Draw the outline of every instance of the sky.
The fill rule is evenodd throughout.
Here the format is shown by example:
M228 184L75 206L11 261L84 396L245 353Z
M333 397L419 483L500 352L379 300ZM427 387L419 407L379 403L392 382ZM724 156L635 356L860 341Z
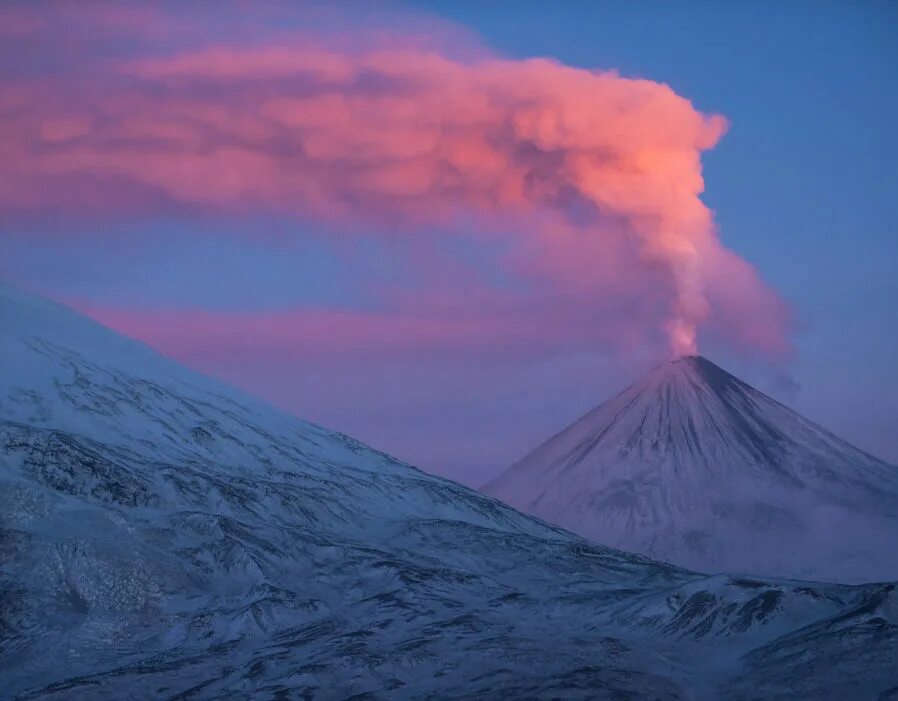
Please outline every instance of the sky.
M428 470L477 486L657 363L683 353L700 352L860 447L898 463L898 197L898 135L898 7L891 3L609 3L330 3L56 4L47 2L0 5L0 278L66 303L206 374L219 377L306 419L341 430Z

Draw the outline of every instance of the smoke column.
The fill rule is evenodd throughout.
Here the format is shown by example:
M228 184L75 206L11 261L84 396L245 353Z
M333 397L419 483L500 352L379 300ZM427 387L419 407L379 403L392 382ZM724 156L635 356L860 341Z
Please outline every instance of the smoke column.
M714 146L727 128L723 117L703 114L665 84L622 77L613 72L572 68L546 59L510 60L480 52L463 58L423 41L410 42L384 33L364 50L325 47L318 39L297 35L208 45L180 42L164 54L122 56L103 61L85 60L83 72L56 79L9 74L0 109L0 207L7 211L49 208L73 210L159 206L159 202L228 214L264 211L324 224L347 236L413 237L416 231L438 229L450 236L460 222L476 221L479 234L487 241L513 233L507 265L533 281L602 298L657 287L659 270L666 281L664 319L645 318L666 332L672 354L696 353L698 328L714 318L737 344L775 353L789 347L782 304L747 264L720 244L711 213L702 201L701 153ZM134 30L111 21L111 32ZM158 34L168 21L163 16L153 27Z

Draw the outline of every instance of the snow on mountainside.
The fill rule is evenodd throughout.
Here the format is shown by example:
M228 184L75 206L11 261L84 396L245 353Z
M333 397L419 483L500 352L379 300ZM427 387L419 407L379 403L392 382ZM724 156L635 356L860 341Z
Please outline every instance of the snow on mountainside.
M198 375L57 305L0 286L0 699L545 698L875 698L898 687L898 591L893 583L857 587L701 575L589 543L454 483L429 476L350 439L295 419Z
M703 571L724 571L848 582L898 580L898 469L858 450L701 357L686 357L665 363L546 442L481 490L526 512L610 546L621 548Z

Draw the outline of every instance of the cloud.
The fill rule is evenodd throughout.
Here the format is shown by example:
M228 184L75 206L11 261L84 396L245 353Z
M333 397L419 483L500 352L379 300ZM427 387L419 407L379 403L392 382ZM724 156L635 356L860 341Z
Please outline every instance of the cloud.
M607 347L622 343L633 347L641 335L640 320L621 316L612 319L604 313L601 324L594 324L588 308L573 306L569 311L558 307L531 308L508 305L485 299L475 304L469 297L464 304L441 305L431 298L424 305L380 311L352 311L322 308L243 312L196 309L134 309L71 300L72 305L107 326L145 342L190 364L201 364L201 360L233 356L249 362L308 360L325 365L363 357L369 360L462 357L489 359L539 359L552 354L561 337L569 351ZM551 329L546 328L545 319L554 318Z
M446 289L432 295L440 304L427 306L428 294L397 300L390 318L298 314L294 319L238 319L278 342L274 328L306 329L305 336L358 341L353 334L414 344L500 336L508 347L554 337L584 338L568 320L595 325L597 342L624 348L665 333L672 353L693 353L703 324L736 347L775 356L789 352L789 314L748 264L720 244L711 213L702 201L701 154L715 145L727 128L723 117L703 114L665 84L621 77L614 72L573 68L548 59L511 60L472 50L464 56L418 34L412 41L380 31L360 48L328 43L310 32L257 31L249 38L204 41L200 26L190 43L191 22L152 13L149 36L171 38L166 51L111 52L83 60L83 76L74 64L64 79L22 71L11 78L0 105L0 207L7 216L30 217L53 210L80 217L113 211L129 217L174 208L232 217L272 214L319 226L349 241L368 237L411 245L424 232L464 236L503 248L502 270L523 283L518 300L443 311L453 298ZM136 13L110 14L104 10L104 33L140 34ZM14 25L18 34L45 30L20 18ZM421 261L438 278L439 261L425 255Z

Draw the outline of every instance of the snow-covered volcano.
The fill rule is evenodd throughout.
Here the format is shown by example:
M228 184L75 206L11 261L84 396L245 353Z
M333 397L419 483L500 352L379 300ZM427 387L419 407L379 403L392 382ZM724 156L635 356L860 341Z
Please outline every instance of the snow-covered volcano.
M898 594L893 583L856 587L698 574L589 543L452 482L432 477L346 437L297 419L194 373L57 305L0 287L0 699L551 699L875 698L898 686Z
M701 357L692 356L668 361L537 448L481 490L517 508L602 543L704 571L722 571L852 582L898 579L898 468L864 453Z

